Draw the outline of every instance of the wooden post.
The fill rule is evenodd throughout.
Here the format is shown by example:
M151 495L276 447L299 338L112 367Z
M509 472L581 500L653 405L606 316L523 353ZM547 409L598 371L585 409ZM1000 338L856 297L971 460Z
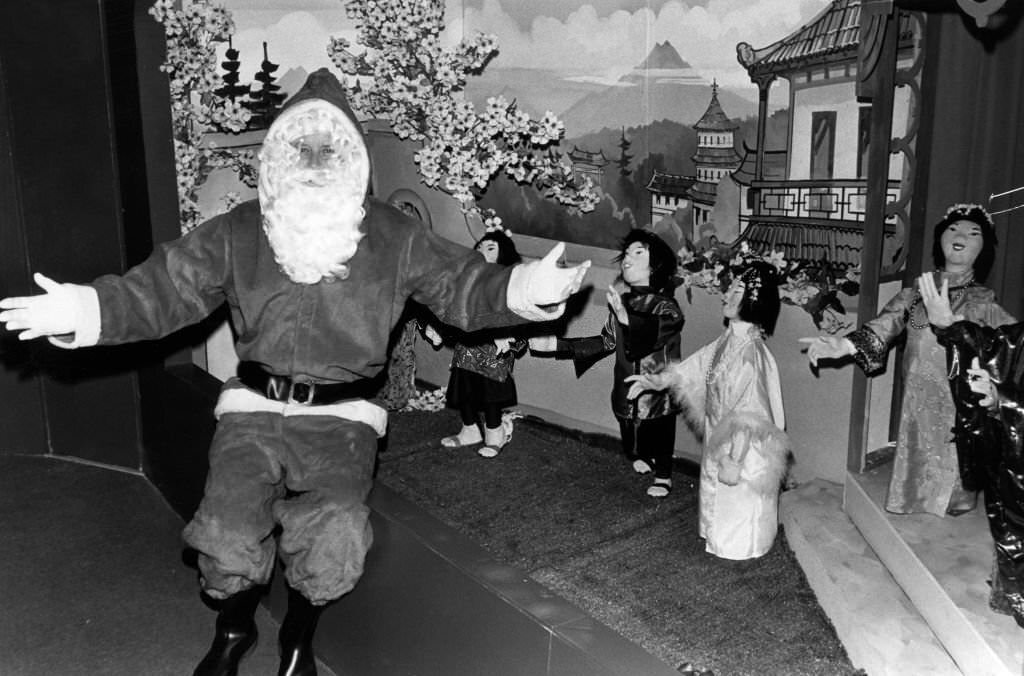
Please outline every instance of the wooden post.
M866 209L861 264L861 287L858 305L858 318L874 317L877 312L879 283L881 275L884 231L887 203L887 192L892 126L899 16L891 0L865 0L861 8L860 51L858 58L858 99L871 101L871 143L868 160ZM854 472L863 471L870 418L869 414L871 382L859 368L853 377L847 468Z

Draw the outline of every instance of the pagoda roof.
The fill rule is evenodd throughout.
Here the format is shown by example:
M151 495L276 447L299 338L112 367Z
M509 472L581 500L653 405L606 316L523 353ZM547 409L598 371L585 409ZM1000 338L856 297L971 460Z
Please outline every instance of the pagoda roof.
M785 74L813 65L848 62L856 60L860 42L860 24L862 0L834 0L815 17L791 34L763 48L756 49L744 41L737 45L738 59L751 76L771 74ZM900 42L902 47L914 36L908 15L900 14Z
M690 196L694 201L710 205L715 203L717 199L717 194L718 182L696 181L690 189Z
M665 173L655 170L646 187L648 191L663 194L682 196L689 196L691 186L696 182L696 178L692 176L688 176Z
M584 162L600 166L608 165L609 161L604 154L602 149L596 152L588 151L575 146L569 151L568 156L573 162Z
M699 131L731 131L739 128L739 124L728 117L721 106L717 96L718 87L717 82L713 82L712 87L712 96L707 109L699 121L692 126Z
M718 148L698 147L696 153L692 156L693 162L701 164L719 166L730 166L735 167L739 165L741 160L741 156L733 147L723 148Z
M739 239L747 242L751 249L758 252L766 252L774 250L782 252L786 260L813 263L827 261L831 264L847 267L860 265L864 234L862 228L849 228L801 223L776 222L772 223L752 221Z

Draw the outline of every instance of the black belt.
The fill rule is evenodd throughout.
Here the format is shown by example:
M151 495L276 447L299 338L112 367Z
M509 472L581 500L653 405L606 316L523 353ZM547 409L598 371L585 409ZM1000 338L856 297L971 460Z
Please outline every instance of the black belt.
M283 402L310 405L325 405L348 399L369 398L377 394L382 384L381 379L377 378L344 383L319 383L306 379L271 374L256 362L244 361L239 364L237 373L240 381L247 387L258 392L269 399Z

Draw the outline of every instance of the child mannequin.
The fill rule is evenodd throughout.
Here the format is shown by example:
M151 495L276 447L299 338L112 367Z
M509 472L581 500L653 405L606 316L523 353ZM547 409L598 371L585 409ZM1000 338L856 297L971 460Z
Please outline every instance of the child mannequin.
M699 535L706 540L706 551L721 558L739 560L761 557L771 549L778 528L777 500L789 453L778 368L764 338L773 332L780 306L776 272L769 263L755 262L738 272L723 297L723 315L729 325L720 337L680 363L670 365L660 373L630 376L629 397L642 397L653 391L670 389L685 406L704 441L701 469Z
M552 347L558 357L567 356L574 360L578 376L601 358L614 353L616 358L611 399L613 411L619 425L623 451L632 462L634 471L641 474L653 473L655 479L646 491L650 497L665 498L671 490L676 418L679 408L665 393L647 393L635 400L628 399L626 377L635 374L660 372L666 364L680 358L680 334L685 318L674 296L677 259L671 247L659 236L648 230L635 229L626 236L617 259L621 270L620 278L627 288L622 294L613 286L608 291L609 317L600 335L582 338L558 339Z
M493 339L493 333L480 334L463 334L454 346L450 378L447 390L447 406L460 412L462 427L457 434L445 437L441 441L442 447L453 448L484 442L478 453L482 457L495 458L508 440L502 421L502 411L517 404L517 393L512 374L516 357L524 352L527 344L524 339L501 336ZM508 231L499 226L488 229L474 247L488 262L506 266L520 263L521 259ZM479 427L481 416L485 422L482 436ZM432 340L439 344L439 337L434 331Z

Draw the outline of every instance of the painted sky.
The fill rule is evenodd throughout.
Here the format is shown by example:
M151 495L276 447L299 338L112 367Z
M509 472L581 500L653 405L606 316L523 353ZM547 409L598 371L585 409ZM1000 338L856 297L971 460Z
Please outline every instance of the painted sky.
M829 4L827 0L550 0L447 0L446 18L451 38L478 31L496 34L501 51L491 68L514 66L556 71L569 78L611 83L643 61L655 43L668 40L694 69L707 80L714 78L725 87L751 88L750 80L735 59L735 45L744 40L758 47L769 45L804 24ZM329 64L325 49L331 34L354 38L354 32L346 20L342 0L225 0L236 21L235 47L240 50L244 73L258 70L264 40L269 43L271 61L282 65L282 72L297 65L309 70Z

